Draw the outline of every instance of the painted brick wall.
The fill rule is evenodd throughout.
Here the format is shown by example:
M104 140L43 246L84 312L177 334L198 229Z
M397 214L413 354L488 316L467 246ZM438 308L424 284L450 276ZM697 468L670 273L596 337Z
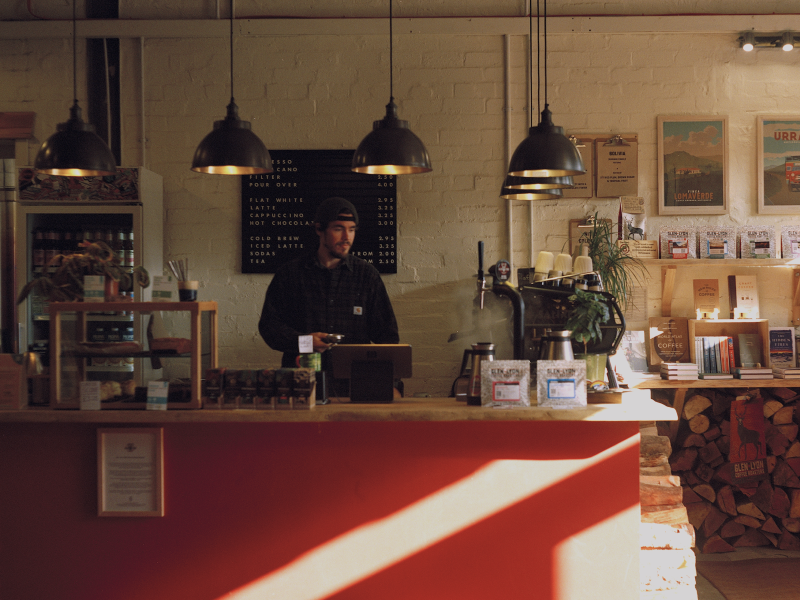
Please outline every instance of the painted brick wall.
M395 31L394 92L401 116L427 145L435 170L430 174L401 177L398 184L399 274L384 277L398 316L402 341L414 345L415 373L406 390L445 395L457 373L462 351L473 338L447 343L450 333L469 330L479 240L485 241L487 265L508 257L508 213L511 209L514 266L523 268L539 250L559 251L567 239L567 221L594 212L616 218L617 204L611 199L571 200L509 205L498 197L510 146L512 151L528 131L527 38L513 35L510 41L509 113L505 113L504 41L501 35L412 35ZM756 210L756 114L795 114L800 85L795 75L800 54L776 52L740 53L731 33L681 34L582 34L550 35L548 99L555 123L574 133L636 132L639 136L639 194L646 199L650 216L657 213L656 115L664 114L728 115L730 131L730 215L679 219L686 224L782 223L787 218L759 216ZM195 146L223 114L230 97L227 39L181 39L179 30L174 38L144 39L145 164L165 178L165 259L191 256L193 275L202 281L201 297L220 302L220 356L223 365L243 368L276 365L279 357L259 338L256 326L269 276L239 274L240 205L237 179L195 174L188 169ZM237 37L235 49L235 99L244 117L270 149L354 148L384 111L388 98L388 44L385 36L367 35ZM71 101L71 47L68 40L0 41L0 103L2 110L36 110L36 139L31 142L29 160L57 123L66 119ZM123 39L123 164L136 165L143 159L140 144L140 41ZM658 314L660 270L656 268L647 294L650 314ZM778 301L773 324L786 325L786 291ZM659 226L677 219L649 216L648 235L654 238ZM746 3L738 2L728 12L742 12ZM773 2L774 10L789 10L783 3ZM512 134L505 140L506 116ZM579 6L598 9L598 3L586 3ZM769 290L784 286L782 277Z

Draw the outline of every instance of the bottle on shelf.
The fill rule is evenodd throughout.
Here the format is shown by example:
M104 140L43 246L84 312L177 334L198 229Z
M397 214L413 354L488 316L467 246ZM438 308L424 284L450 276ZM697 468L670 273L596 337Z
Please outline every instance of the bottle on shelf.
M74 234L71 230L67 229L62 233L59 253L66 255L73 254L75 246L74 237L73 239Z
M128 230L125 236L123 248L124 254L124 258L123 265L127 267L133 268L135 264L134 247L134 234L132 230Z
M45 232L45 264L49 264L55 257L59 251L60 237L60 232L54 229L50 229Z
M120 264L124 265L125 261L124 254L124 239L125 235L123 230L117 230L114 234L113 238L113 242L111 246L119 260Z
M85 238L85 233L82 228L78 228L75 232L74 237L73 253L82 253L83 249L81 245Z
M34 238L32 244L32 259L34 272L41 271L45 264L45 246L44 233L42 229L38 228L34 231Z

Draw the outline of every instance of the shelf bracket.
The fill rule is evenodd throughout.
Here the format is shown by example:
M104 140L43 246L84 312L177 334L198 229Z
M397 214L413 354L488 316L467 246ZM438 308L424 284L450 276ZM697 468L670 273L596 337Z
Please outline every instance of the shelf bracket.
M677 268L676 266L664 266L662 269L662 305L661 316L664 317L671 316L671 307L673 296L673 292Z

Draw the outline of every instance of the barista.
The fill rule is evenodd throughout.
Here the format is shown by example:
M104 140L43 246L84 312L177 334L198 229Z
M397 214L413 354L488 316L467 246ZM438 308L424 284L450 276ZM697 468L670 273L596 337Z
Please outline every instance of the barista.
M289 261L278 269L268 287L258 327L262 337L271 348L283 352L282 367L295 367L298 354L298 336L312 335L314 352L322 352L331 346L325 339L330 334L344 334L344 343L364 344L369 343L397 344L399 340L397 323L389 297L378 271L368 262L350 253L359 223L358 213L352 203L342 197L331 197L321 203L315 215L314 227L320 241L316 251ZM330 370L329 353L323 353L323 369Z

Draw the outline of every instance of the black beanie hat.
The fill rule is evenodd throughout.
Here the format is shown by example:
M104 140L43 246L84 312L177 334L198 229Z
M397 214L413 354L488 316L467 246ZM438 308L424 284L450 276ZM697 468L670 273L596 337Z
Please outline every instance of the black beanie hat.
M330 197L323 201L317 209L314 221L320 224L322 229L326 229L329 223L336 220L341 220L354 221L357 227L359 221L358 214L353 204L344 198L340 197ZM343 215L352 215L352 217L348 216L342 219L339 218Z

